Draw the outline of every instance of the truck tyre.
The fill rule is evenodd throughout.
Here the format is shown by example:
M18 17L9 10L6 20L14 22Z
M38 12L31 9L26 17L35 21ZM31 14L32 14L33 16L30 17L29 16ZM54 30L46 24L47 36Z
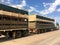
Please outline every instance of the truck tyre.
M12 38L12 32L9 32L9 38Z
M41 33L40 32L39 28L37 31L37 34Z
M7 32L5 34L7 40L9 37L9 32Z
M22 36L24 37L28 35L28 31L26 30L24 31L22 31Z
M18 38L22 37L21 31L17 31L16 33L17 37Z
M40 33L42 33L42 30L40 28Z

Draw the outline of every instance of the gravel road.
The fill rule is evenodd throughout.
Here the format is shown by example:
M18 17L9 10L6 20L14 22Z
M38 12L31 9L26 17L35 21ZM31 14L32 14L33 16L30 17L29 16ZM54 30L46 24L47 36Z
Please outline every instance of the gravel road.
M0 45L60 45L60 30L55 30L57 31L53 31L45 33L37 34L29 36L16 39L11 39L7 40L9 39L0 38Z

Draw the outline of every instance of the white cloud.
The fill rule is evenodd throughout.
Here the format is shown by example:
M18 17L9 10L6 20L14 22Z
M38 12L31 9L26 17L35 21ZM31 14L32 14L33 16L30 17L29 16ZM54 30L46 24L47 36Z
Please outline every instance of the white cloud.
M54 17L55 21L56 24L58 22L60 25L60 17Z
M28 6L29 9L28 10L30 14L33 10L34 11L38 13L41 11L38 11L35 7L29 6L26 2L26 0L22 0L20 4L13 5L11 2L11 0L7 0L7 2L6 3L11 6L19 9L24 9L25 6ZM0 1L5 2L3 0Z
M31 6L30 5L30 9L27 11L31 12L35 10L35 8Z
M34 11L42 15L45 15L51 13L55 11L57 6L60 5L60 0L55 0L55 2L53 3L43 3L43 5L45 8L45 10L40 11L38 10L34 7L30 6L30 9L27 11L31 12ZM48 8L48 6L49 6L49 7Z
M8 1L2 0L0 0L0 3L10 5L11 4L11 0L6 0Z
M11 5L10 6L21 9L23 9L23 7L27 5L26 2L26 0L22 0L21 4Z
M22 6L26 6L26 0L23 0L21 4Z
M60 8L56 10L58 11L59 12L60 12Z
M48 8L48 6L49 6L53 3L47 3L43 2L43 6L46 8Z
M0 3L6 4L4 3L8 4L12 4L9 2L12 0L6 0L8 1L2 0L0 0Z
M56 9L59 4L60 6L60 0L55 0L55 2L53 3L43 3L44 7L47 9L41 11L40 14L44 15L52 13L55 11L56 11L60 12L60 9ZM60 23L59 19L60 21L60 17L52 17L55 19L55 23L58 22L59 22L59 25ZM49 6L49 8L47 8L45 7Z
M10 4L12 3L10 1L12 0L7 0L7 3Z
M11 0L7 0L9 1Z
M28 9L28 10L30 14L33 10L34 11L38 13L41 11L39 11L34 7L30 6L29 8L31 9Z
M0 0L0 3L3 3L4 1L5 0Z
M51 4L49 8L41 11L40 14L45 15L51 13L55 11L57 6L60 5L60 0L55 0L55 2L53 3L49 3ZM45 4L45 3L44 2L44 4ZM46 3L46 5L47 5L47 4Z

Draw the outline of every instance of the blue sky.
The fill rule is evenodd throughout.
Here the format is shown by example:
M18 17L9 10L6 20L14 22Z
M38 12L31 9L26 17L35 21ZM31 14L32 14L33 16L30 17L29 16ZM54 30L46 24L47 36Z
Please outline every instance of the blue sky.
M29 12L29 14L37 14L51 18L56 19L54 20L60 24L60 0L0 0L0 3L4 3L3 4L11 6L16 8L28 10Z

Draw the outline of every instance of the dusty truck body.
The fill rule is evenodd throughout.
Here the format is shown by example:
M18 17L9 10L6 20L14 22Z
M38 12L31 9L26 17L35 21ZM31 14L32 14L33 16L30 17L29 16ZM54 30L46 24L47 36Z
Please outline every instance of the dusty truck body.
M1 4L0 5L0 35L5 35L6 37L10 37L14 38L23 36L27 35L28 31L28 20L27 15L28 17L28 12L24 10L22 10L8 6Z
M52 19L45 17L37 15L30 15L28 19L28 24L29 32L34 33L38 33L50 31L54 29L54 19Z

